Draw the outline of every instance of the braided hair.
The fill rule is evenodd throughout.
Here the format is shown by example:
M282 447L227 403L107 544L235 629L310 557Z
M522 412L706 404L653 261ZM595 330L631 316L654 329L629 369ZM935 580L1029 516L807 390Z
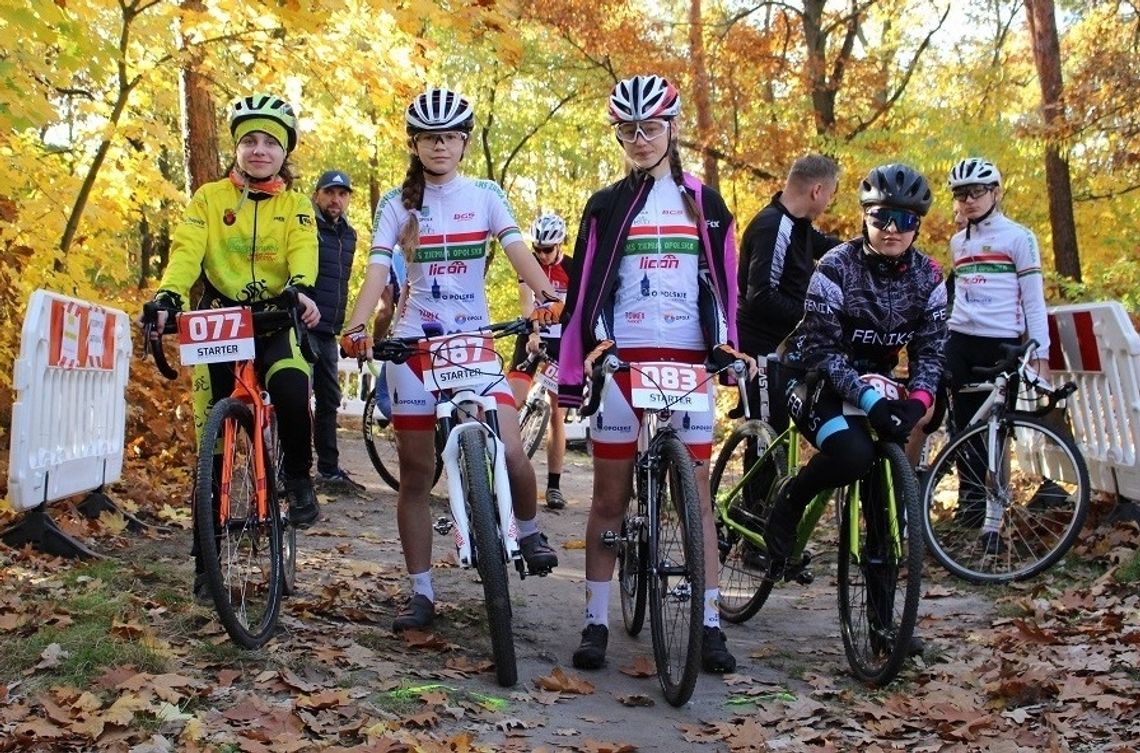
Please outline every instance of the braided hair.
M412 262L420 241L420 232L419 219L416 212L421 209L425 187L424 166L418 155L413 153L401 189L401 201L404 208L408 210L409 216L399 233L397 241L401 248L407 262Z
M684 188L684 179L679 150L676 139L671 138L669 148L668 157L671 177L680 191L688 218L699 225L700 215L695 199Z

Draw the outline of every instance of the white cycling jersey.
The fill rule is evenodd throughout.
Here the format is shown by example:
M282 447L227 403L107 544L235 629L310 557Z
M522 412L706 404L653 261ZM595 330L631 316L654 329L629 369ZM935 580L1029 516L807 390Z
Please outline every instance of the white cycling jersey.
M613 332L619 347L656 347L668 342L670 347L703 351L707 346L702 332L698 306L699 286L700 243L696 224L687 216L681 193L671 180L658 180L654 184L641 211L633 220L620 261L618 281L614 293Z
M959 231L950 240L951 257L954 268L954 300L948 326L951 331L982 337L1016 338L1026 334L1039 343L1039 351L1043 357L1050 348L1040 255L1036 239L1031 231L995 210L988 218L966 230Z
M523 237L502 189L495 182L457 176L443 185L425 184L422 208L417 212L420 225L420 244L407 267L407 291L394 332L398 338L424 334L424 324L439 326L446 332L475 329L490 322L484 282L488 244L493 234L504 247L517 240L523 242ZM386 194L377 205L369 264L390 265L400 231L409 217L409 211L403 208L398 187Z

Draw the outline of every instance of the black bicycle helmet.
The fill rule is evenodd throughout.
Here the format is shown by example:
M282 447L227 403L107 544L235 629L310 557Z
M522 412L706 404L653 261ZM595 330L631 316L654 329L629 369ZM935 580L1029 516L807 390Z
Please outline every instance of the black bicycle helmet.
M913 211L920 217L926 215L933 203L933 196L927 181L923 175L909 166L901 163L892 163L877 167L871 170L861 184L860 191L860 202L862 206L879 205Z

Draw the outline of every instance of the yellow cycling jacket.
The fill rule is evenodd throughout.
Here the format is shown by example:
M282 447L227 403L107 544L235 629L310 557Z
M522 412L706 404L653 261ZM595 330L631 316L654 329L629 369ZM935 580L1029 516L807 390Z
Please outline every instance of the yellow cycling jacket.
M227 177L201 186L194 194L182 220L173 233L169 262L158 289L175 293L183 303L188 299L190 288L203 271L209 284L225 297L237 302L256 302L277 296L288 285L311 287L315 282L318 266L318 239L312 205L308 197L296 192L286 191L274 196L252 193L243 203L242 192Z

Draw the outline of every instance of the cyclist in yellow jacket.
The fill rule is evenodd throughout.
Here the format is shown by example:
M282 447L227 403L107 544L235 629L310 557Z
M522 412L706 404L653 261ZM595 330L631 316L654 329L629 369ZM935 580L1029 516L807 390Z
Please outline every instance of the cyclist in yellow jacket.
M318 308L307 294L316 279L318 257L316 227L311 203L306 195L288 190L294 180L287 159L297 144L297 121L290 103L274 95L254 94L237 99L230 105L229 128L235 142L234 158L226 178L203 185L194 194L182 220L173 233L169 262L154 299L160 310L158 322L160 329L169 313L185 310L191 286L202 276L203 297L194 304L195 309L248 305L257 310L280 307L279 296L288 285L299 289L303 324L313 327L319 320ZM311 480L310 368L301 355L292 329L286 328L257 338L255 365L277 411L283 470L292 522L302 528L312 524L320 515ZM233 391L233 375L230 363L196 365L194 377L195 426L199 434L212 404Z

